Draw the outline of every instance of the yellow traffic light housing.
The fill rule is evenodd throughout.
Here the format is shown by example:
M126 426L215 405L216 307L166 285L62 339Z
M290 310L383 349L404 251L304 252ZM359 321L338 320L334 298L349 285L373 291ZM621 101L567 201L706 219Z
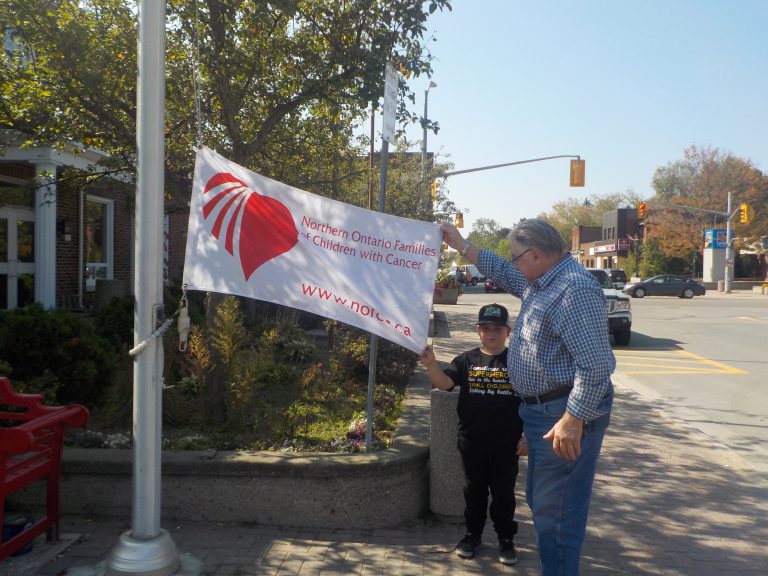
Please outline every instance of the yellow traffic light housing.
M432 181L431 186L431 195L432 201L433 203L437 202L438 198L438 182L436 179Z
M647 205L644 201L638 205L637 212L637 214L638 218L646 218L647 216Z
M570 163L570 187L585 187L585 160L577 159L573 159Z
M748 223L749 221L749 208L747 203L742 203L740 207L740 223Z
M463 213L459 212L457 212L455 218L455 224L456 228L463 228L464 226Z

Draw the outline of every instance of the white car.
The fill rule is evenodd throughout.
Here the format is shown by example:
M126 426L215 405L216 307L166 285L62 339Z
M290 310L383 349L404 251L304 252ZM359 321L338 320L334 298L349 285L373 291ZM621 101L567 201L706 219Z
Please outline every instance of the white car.
M627 296L620 291L614 288L607 271L603 269L587 268L603 289L607 304L607 309L609 334L612 334L616 345L629 345L631 338L631 328L632 318L630 300Z

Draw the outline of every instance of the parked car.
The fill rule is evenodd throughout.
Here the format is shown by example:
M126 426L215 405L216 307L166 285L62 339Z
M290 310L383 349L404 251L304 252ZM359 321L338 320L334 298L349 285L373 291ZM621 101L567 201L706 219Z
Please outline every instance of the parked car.
M478 284L485 282L486 278L479 270L474 264L467 264L463 266L471 275L473 279L476 279Z
M496 282L490 279L486 279L484 284L484 288L486 293L497 292L504 292L504 289Z
M626 272L622 269L606 269L609 276L611 283L615 289L620 290L626 285L627 281L627 276Z
M631 333L632 317L630 299L621 292L613 287L607 270L592 268L587 269L602 287L606 300L609 335L612 335L616 345L624 346L629 344L631 339Z
M456 277L461 285L474 285L478 282L473 278L468 278L466 272L462 270L452 266L447 275L451 277Z
M481 274L475 265L469 264L468 265L452 266L450 269L449 274L454 275L458 275L459 281L461 284L474 286L485 281L485 276Z
M694 296L703 296L706 292L705 286L699 282L687 277L675 275L658 275L639 282L630 283L624 286L623 292L637 298L641 298L645 296L676 296L682 298L691 298Z

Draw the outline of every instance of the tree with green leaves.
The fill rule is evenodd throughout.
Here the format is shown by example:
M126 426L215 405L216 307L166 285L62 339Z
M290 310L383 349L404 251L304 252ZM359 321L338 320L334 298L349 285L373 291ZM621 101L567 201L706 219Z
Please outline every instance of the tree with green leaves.
M723 213L727 210L728 193L732 192L733 210L744 202L749 204L752 216L749 222L741 224L737 215L732 221L734 233L737 238L736 247L762 251L762 261L764 267L765 257L761 239L768 237L768 177L753 166L751 162L713 148L691 146L684 151L684 158L656 170L652 182L656 196L651 201L647 220L648 234L657 240L667 257L690 258L692 251L700 253L703 248L703 231L707 228L726 228L725 216L695 210L700 209Z
M368 177L364 163L352 161L362 154L352 135L383 93L385 63L395 61L409 76L431 75L426 22L432 12L451 8L448 0L397 0L389 2L366 0L280 0L268 3L251 0L172 0L168 8L166 75L166 192L185 202L191 188L190 173L200 128L203 143L259 173L313 192L344 200L357 192L349 184L361 170ZM135 3L124 0L88 0L52 3L45 0L8 0L0 5L0 17L7 45L15 48L0 57L0 86L5 96L0 107L0 126L24 134L30 143L62 145L76 143L108 153L115 168L132 174L135 170L137 27ZM399 121L416 122L418 115L407 107L416 100L404 81L400 83Z
M383 96L385 64L393 61L406 76L431 76L431 62L425 25L431 13L452 8L448 0L278 0L268 3L255 0L170 0L167 10L165 76L166 80L165 169L166 197L177 200L182 211L189 200L195 145L206 144L241 165L281 182L356 205L367 206L369 182L377 176L367 159L369 141L354 139L358 129ZM108 155L111 169L134 175L136 155L137 11L133 0L6 0L0 4L0 30L8 50L0 52L0 127L22 135L27 145L92 147ZM387 207L402 216L423 216L405 196L413 187L398 177L388 190ZM397 114L400 124L418 121L413 91L401 80ZM219 299L214 294L208 301L208 323L216 323ZM227 375L210 373L208 380L223 383ZM212 363L223 366L222 357Z
M468 239L479 247L493 251L497 249L499 242L505 238L510 233L510 228L500 226L495 220L488 218L480 218L474 222L472 230L468 236Z

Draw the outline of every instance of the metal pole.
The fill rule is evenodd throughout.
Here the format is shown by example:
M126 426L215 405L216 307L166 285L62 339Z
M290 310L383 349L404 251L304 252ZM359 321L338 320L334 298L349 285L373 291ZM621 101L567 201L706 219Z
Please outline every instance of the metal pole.
M366 431L365 440L367 453L371 450L372 440L373 414L373 398L375 390L375 377L377 362L378 337L374 334L370 334L369 357L369 368L366 411ZM374 145L375 131L375 108L372 103L370 130L369 198L368 208L374 211L374 182L372 178L373 166Z
M135 261L135 284L134 345L138 346L148 338L162 322L162 251L163 243L165 85L164 81L166 4L150 0L140 0L138 8L137 171ZM157 337L141 350L134 358L133 413L133 471L132 530L125 532L111 551L105 567L108 576L144 575L165 576L178 572L180 566L180 557L168 532L160 529L161 491L161 465L162 377L163 355L162 337ZM202 565L193 561L190 565L185 560L184 573L199 574Z
M368 208L372 211L374 208L374 182L372 178L374 163L374 154L375 148L374 144L375 138L375 102L372 103L370 126L370 142L369 165L369 170L368 187L369 193Z
M461 174L479 171L499 168L509 166L542 161L560 158L573 158L580 160L580 155L556 155L552 156L518 161L493 165L478 167L469 169L447 172L442 176L448 177Z
M634 257L634 276L639 278L639 256L638 252L639 242L639 238L636 233L636 235L633 239Z
M371 451L373 420L373 399L375 391L375 381L377 361L378 336L372 333L370 338L369 361L369 371L367 395L367 415L366 438L366 452ZM388 140L382 140L380 167L378 209L379 212L385 212L385 197L388 159Z
M427 127L428 119L428 100L429 88L425 89L424 108L424 112L422 120L423 131L422 150L422 173L426 175L427 169L427 145L428 131Z
M724 285L724 292L729 294L731 291L733 268L733 248L731 238L732 196L732 192L729 190L727 201L726 234L725 272Z

